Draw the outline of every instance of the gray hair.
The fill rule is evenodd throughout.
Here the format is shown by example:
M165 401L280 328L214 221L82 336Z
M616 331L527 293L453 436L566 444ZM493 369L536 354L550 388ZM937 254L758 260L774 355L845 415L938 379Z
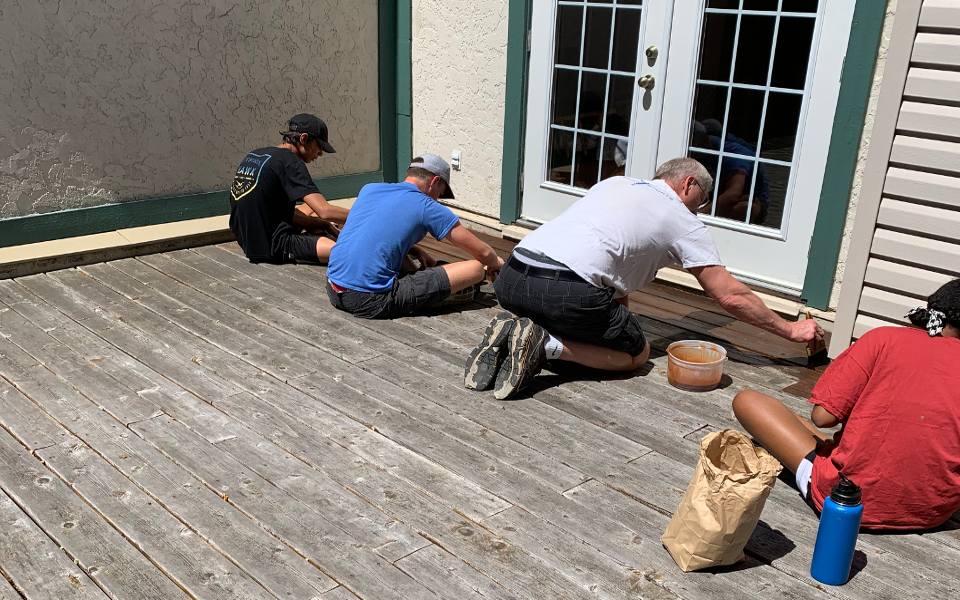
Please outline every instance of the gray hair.
M656 171L654 175L654 179L661 179L673 183L679 183L688 177L693 176L706 195L709 195L713 187L713 179L704 166L698 161L692 158L676 158L663 163Z

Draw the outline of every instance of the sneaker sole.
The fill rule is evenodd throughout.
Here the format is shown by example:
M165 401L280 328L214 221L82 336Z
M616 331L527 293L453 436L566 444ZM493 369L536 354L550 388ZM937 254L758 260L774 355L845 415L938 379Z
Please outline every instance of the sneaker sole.
M504 355L503 350L509 338L516 321L511 313L504 311L496 315L488 326L480 343L471 353L467 360L465 367L464 384L467 389L484 390L490 387L494 380L499 366Z
M499 400L507 399L518 391L523 382L522 378L524 366L531 351L535 350L536 340L531 340L538 328L532 321L523 317L515 326L511 336L508 355L505 359L498 375L494 392L495 398ZM545 334L541 333L540 344Z

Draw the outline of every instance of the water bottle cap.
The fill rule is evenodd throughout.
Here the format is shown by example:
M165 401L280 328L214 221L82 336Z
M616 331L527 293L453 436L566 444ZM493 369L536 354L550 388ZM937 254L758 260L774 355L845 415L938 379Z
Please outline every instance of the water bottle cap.
M860 504L862 495L860 487L842 473L839 473L840 481L832 488L830 496L831 500L838 505L847 506L856 506Z

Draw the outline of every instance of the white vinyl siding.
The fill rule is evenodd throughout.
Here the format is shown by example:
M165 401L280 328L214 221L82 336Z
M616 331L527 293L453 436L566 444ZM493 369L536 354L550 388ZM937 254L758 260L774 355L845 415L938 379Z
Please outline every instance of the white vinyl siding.
M843 286L832 355L836 355L851 342L875 327L908 324L905 315L910 309L925 303L925 298L943 284L960 275L960 0L901 0L889 53L901 52L902 68L888 70L883 82L877 120L887 119L889 126L873 139L867 165L880 179L872 187L865 183L857 218L848 269Z

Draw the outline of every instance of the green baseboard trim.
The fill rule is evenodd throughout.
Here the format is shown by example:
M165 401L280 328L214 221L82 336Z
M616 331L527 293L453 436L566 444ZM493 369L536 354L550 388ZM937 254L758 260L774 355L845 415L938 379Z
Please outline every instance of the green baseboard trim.
M874 0L858 0L855 9L841 83L815 227L811 243L802 296L809 306L827 311L838 260L867 107L874 74L887 3Z
M187 195L132 201L11 218L0 220L0 248L100 233L122 229L174 222L228 214L230 210L229 193L224 190ZM384 181L380 171L362 173L315 179L317 186L328 200L353 197L368 183Z
M505 96L503 158L500 212L500 221L504 224L512 224L518 219L521 213L522 196L521 191L523 167L523 143L525 128L528 52L527 44L532 6L532 0L509 0L506 83Z

